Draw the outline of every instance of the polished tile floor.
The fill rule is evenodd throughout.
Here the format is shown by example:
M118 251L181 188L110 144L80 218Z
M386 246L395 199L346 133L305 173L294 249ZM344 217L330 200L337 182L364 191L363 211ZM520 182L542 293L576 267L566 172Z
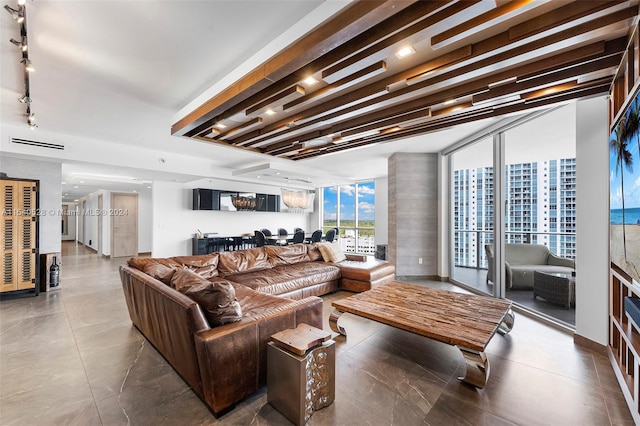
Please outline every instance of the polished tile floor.
M0 425L286 425L290 423L266 402L265 388L238 404L233 411L217 420L159 354L130 324L117 272L124 260L104 260L74 243L64 242L60 289L32 297L0 301ZM507 337L495 336L486 350L491 363L491 376L484 390L475 390L456 379L464 367L463 358L456 348L346 314L340 320L350 334L348 338L336 337L336 399L332 405L313 414L308 425L633 425L632 420L607 358L573 345L573 337L518 314L514 329ZM332 301L350 294L341 291L325 297L325 328ZM448 284L421 282L420 284L456 289Z

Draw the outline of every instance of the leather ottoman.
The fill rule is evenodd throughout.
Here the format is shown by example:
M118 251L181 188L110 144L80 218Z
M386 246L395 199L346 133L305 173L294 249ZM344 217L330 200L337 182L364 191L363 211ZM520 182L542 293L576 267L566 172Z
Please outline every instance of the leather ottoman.
M361 292L392 281L395 279L395 266L385 261L377 259L372 256L362 257L365 261L353 260L346 260L336 264L341 269L341 288L348 291Z

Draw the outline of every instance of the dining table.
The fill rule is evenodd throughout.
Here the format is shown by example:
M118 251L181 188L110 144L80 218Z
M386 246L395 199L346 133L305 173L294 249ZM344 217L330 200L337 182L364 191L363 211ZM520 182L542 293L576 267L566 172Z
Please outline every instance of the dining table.
M294 236L294 234L276 235L266 236L265 238L268 243L272 243L278 245L284 245L291 244ZM311 237L312 233L305 233L305 237L304 242L308 241Z

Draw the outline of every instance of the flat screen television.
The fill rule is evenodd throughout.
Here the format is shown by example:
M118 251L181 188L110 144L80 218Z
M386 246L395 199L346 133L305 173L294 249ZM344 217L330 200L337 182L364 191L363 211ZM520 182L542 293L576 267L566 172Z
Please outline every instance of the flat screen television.
M609 141L610 153L610 250L611 262L629 276L635 284L640 284L640 123L640 92L637 91L612 127Z

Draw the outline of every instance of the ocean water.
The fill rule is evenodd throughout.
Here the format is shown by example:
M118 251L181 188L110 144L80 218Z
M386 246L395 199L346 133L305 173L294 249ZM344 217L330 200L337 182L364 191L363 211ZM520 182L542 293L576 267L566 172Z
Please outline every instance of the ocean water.
M640 224L640 208L626 208L624 214L624 220L626 224ZM622 209L610 209L610 224L622 224Z

